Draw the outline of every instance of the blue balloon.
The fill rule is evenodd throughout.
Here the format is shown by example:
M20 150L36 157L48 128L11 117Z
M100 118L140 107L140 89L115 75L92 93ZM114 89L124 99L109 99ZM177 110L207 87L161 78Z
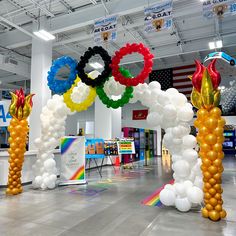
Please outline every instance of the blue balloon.
M77 62L76 60L72 58L67 56L63 56L55 60L48 73L48 77L47 78L49 87L52 92L58 94L62 94L69 90L73 84L76 78L77 72L76 68L77 66ZM56 77L57 72L64 66L66 66L67 64L70 68L70 73L68 79L64 81L60 80L59 81Z

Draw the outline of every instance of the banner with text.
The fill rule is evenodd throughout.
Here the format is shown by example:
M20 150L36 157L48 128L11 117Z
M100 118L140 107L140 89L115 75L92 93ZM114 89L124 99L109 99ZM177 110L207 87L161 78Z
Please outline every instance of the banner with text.
M9 113L9 107L11 103L11 100L2 100L4 101L0 101L0 127L5 127L9 125L10 123L11 118L12 118Z
M60 181L60 185L75 184L82 184L86 183L85 174L85 137L80 136L66 136L62 138L61 139L61 164Z
M236 1L234 0L207 0L202 3L203 5L203 16L207 18L212 18L213 16L217 16L221 18L221 17L236 13Z
M166 1L163 3L158 3L154 5L147 7L144 12L145 16L144 21L144 31L147 33L158 32L162 30L171 28L172 26L172 0L168 0L170 1Z
M118 16L116 15L112 15L96 20L94 23L94 40L96 44L100 44L104 42L115 41L117 37L117 20Z

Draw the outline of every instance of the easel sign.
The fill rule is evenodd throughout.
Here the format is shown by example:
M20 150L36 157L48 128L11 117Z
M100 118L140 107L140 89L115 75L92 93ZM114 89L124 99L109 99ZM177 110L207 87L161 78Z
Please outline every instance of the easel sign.
M135 154L135 149L134 140L132 139L122 139L118 141L118 153L121 154Z

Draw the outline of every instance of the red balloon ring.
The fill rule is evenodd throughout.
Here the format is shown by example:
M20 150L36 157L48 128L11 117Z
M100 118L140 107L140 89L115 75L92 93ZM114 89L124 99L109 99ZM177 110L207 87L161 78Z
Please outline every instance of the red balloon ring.
M144 82L147 78L149 74L152 70L153 62L153 54L151 54L149 48L145 47L142 43L138 44L136 43L132 43L134 44L127 44L118 51L115 52L115 56L112 58L112 62L110 66L112 69L112 74L117 82L118 82L123 85L128 86L136 86L140 83L144 83ZM142 71L135 77L131 79L132 78L127 78L122 75L119 70L119 64L121 60L124 56L128 54L132 54L133 53L138 53L142 55L143 55L144 61L144 66Z

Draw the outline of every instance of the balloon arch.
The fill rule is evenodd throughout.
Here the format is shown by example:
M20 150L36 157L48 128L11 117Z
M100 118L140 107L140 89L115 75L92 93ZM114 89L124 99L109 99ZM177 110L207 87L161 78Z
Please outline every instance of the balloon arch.
M192 105L188 102L186 97L173 88L162 91L159 82L143 83L152 70L153 56L143 44L127 44L114 54L112 59L102 47L96 46L87 50L78 63L72 58L65 56L55 60L48 74L48 86L56 94L49 99L40 116L41 122L41 136L35 140L35 145L38 149L37 160L33 167L35 176L33 182L34 188L47 189L52 189L56 187L57 171L53 151L55 147L59 145L59 139L65 134L65 121L68 115L85 110L92 105L97 94L106 107L115 109L129 103L134 103L138 101L149 108L147 123L154 127L159 126L165 130L163 141L165 146L170 152L172 156L174 185L167 184L160 194L160 201L167 206L174 206L180 211L185 212L190 210L193 206L201 204L204 198L205 207L202 211L203 216L215 220L226 217L226 212L222 209L221 186L221 174L223 170L221 159L223 158L222 146L223 138L223 127L225 123L218 108L220 92L217 88L220 82L220 75L215 69L215 60L206 68L196 61L197 69L192 77L193 89L191 99L194 106L199 109L197 114L198 118L194 123L199 131L197 138L190 134L190 126L194 114ZM118 67L120 60L125 56L134 52L142 55L144 59L144 68L135 78L126 69ZM95 77L93 73L86 75L84 69L90 58L96 54L100 55L104 62L104 71ZM58 70L65 65L70 66L70 74L68 80L64 81L55 79ZM112 95L121 95L121 99L115 100L111 99ZM198 154L197 148L197 142L201 148Z

